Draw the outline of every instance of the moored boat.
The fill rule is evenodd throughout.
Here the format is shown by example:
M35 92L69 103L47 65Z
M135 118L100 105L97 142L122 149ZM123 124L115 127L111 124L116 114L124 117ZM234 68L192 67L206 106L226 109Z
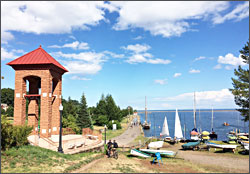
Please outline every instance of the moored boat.
M211 127L211 131L209 135L210 139L215 140L217 140L217 136L218 137L216 133L214 132L213 127L213 114L214 116L213 111L213 107L212 110L212 114Z
M143 124L142 125L143 129L150 129L151 125L151 124L147 122L147 109L146 100L146 96L145 98L145 120Z
M177 141L183 139L183 137L181 125L178 113L178 111L176 108L175 121L175 131L174 136Z
M229 123L225 122L222 124L225 126L229 126Z
M161 138L163 136L164 137L164 141L170 141L171 139L170 135L169 137L169 132L167 120L167 118L165 115L164 122L162 128L162 132L160 134Z

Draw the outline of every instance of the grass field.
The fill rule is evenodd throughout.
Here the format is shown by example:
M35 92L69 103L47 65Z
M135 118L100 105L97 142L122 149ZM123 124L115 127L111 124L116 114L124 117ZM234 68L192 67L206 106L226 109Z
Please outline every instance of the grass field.
M100 157L101 153L88 152L86 153L81 153L73 155L63 154L53 151L35 146L28 145L22 147L18 149L12 148L6 151L1 151L1 172L4 173L57 173L68 172L75 169L79 168L81 165L86 164Z

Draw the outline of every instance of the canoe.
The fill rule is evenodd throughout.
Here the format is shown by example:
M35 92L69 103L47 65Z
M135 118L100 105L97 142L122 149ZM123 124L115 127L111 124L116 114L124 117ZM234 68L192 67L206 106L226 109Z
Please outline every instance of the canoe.
M217 148L228 149L236 149L237 145L223 145L210 142L209 142L205 144L209 147Z
M140 157L147 158L151 157L151 156L136 149L131 149L130 154L134 156L139 156Z
M161 150L147 149L140 149L140 151L145 152L150 154L154 154L158 152L162 155L160 156L169 157L174 157L176 154L176 152L172 151L165 150Z
M161 148L163 145L164 141L157 141L155 142L150 142L148 145L149 148Z

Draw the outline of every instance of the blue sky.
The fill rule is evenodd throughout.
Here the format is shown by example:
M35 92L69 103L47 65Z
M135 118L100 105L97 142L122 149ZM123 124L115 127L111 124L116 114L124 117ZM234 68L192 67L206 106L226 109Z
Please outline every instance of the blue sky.
M249 2L228 2L224 1L210 2L198 2L58 2L2 2L1 27L1 73L5 78L2 82L2 88L14 88L14 81L15 77L14 70L5 64L10 61L41 46L70 71L63 75L63 98L79 99L84 91L89 106L95 106L102 94L111 94L120 107L124 108L130 105L137 109L143 109L145 104L145 96L147 96L148 104L148 109L193 109L193 92L196 91L197 108L235 108L234 99L228 88L233 88L231 79L234 75L233 70L239 65L248 68L241 60L239 51L249 39Z

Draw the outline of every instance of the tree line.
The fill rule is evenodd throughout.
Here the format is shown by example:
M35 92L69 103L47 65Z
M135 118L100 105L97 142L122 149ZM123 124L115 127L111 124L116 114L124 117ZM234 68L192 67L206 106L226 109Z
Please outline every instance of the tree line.
M71 96L67 100L62 98L63 112L62 116L62 120L63 128L69 128L73 129L77 133L81 133L82 128L89 128L93 129L93 125L103 126L106 125L110 130L112 127L112 119L113 123L117 124L117 129L121 128L120 121L130 113L131 115L133 112L133 108L130 106L122 110L115 102L111 94L106 95L106 97L102 94L100 99L96 106L88 107L86 99L84 93L83 93L81 97L80 101L71 99ZM13 117L14 105L14 90L10 88L2 88L1 91L1 103L7 103L8 107L7 111L1 109L1 114L6 116ZM28 100L27 98L26 107L26 111L28 108ZM40 118L40 111L39 113L39 120Z

